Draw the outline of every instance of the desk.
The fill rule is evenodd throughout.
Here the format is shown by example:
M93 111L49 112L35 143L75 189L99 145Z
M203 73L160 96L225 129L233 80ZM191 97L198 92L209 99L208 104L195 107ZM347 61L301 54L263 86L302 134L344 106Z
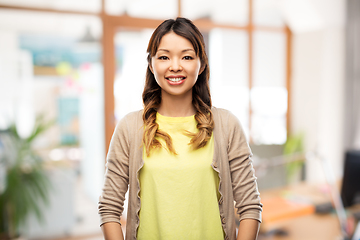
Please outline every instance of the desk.
M260 234L258 240L339 240L339 236L341 236L339 224L336 215L332 214L320 215L314 214L309 215L290 219L279 224L276 226L286 231L289 234L285 236L268 235Z
M258 240L338 240L341 235L340 226L335 212L321 215L314 213L272 222L268 222L262 221L260 233ZM285 195L291 198L301 198L306 199L315 204L330 202L330 194L327 190L325 185L321 186L302 183L294 186L289 186L277 189L260 191L262 200L268 199ZM283 236L275 235L267 235L270 231L275 229L281 229L286 231L287 235Z

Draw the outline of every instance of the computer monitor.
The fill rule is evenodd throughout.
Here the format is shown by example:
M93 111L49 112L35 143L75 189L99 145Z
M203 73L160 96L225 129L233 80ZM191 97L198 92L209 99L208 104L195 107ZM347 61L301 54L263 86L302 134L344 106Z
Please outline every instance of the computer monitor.
M341 196L343 203L345 207L348 207L357 203L360 203L360 151L347 151L345 155L344 170L343 180L341 190Z

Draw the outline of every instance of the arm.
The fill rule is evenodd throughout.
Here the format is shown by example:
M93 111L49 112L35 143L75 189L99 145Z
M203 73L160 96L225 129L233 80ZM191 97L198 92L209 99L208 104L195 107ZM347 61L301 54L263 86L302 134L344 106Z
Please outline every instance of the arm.
M235 207L240 218L240 225L239 229L238 240L247 239L255 240L256 238L261 218L262 204L261 204L254 170L252 164L252 160L251 158L252 154L247 142L241 126L236 117L230 113L228 120L228 153L229 163Z
M115 222L109 222L102 225L101 228L103 232L104 238L106 240L124 240L124 238L122 230L121 225Z
M104 184L102 193L99 199L99 203L98 207L99 211L101 226L105 239L114 240L122 240L123 236L120 221L120 217L123 211L123 206L129 182L129 150L128 127L126 119L124 117L118 124L112 137L107 157L106 171Z
M253 240L257 239L257 237L260 225L260 222L254 219L245 219L240 222L239 229L238 233L237 240Z

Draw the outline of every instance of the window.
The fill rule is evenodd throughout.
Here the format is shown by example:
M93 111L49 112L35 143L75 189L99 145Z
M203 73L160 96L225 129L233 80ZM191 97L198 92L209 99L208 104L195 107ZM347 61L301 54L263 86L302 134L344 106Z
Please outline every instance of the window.
M228 0L224 1L214 0L207 1L203 0L196 1L186 0L156 0L152 1L138 0L133 1L125 0L118 1L112 0L93 0L86 4L87 8L81 8L83 12L78 11L78 5L84 1L69 2L55 0L44 5L42 0L24 2L20 0L12 1L0 0L0 7L18 10L20 5L22 10L45 11L63 13L74 13L95 15L102 20L103 33L102 40L104 72L104 93L114 92L114 94L104 94L105 114L105 144L107 149L117 119L121 118L128 110L141 108L140 99L135 100L129 104L122 104L117 101L126 95L121 93L128 82L127 71L133 71L132 61L127 49L135 46L137 56L146 58L145 48L147 40L150 36L149 29L153 29L166 18L174 18L179 15L192 19L195 23L208 37L208 51L211 70L210 84L212 91L214 106L227 108L233 112L241 121L246 134L251 142L258 144L281 144L285 142L289 126L289 112L288 103L291 96L289 92L290 74L290 39L291 34L284 24L278 0ZM135 86L130 86L136 93L141 93L143 84L139 82L135 91ZM143 82L145 76L140 76L146 68L137 72L136 78ZM134 43L128 40L132 38L137 39ZM4 4L15 4L9 7ZM140 50L139 45L145 46Z

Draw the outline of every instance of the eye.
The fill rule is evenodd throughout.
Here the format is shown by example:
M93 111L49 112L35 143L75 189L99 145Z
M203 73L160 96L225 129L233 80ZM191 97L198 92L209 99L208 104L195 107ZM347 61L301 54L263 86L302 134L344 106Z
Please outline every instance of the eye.
M160 60L167 60L169 58L166 56L161 56L157 58Z
M192 60L194 58L190 56L184 56L184 59L187 60Z

